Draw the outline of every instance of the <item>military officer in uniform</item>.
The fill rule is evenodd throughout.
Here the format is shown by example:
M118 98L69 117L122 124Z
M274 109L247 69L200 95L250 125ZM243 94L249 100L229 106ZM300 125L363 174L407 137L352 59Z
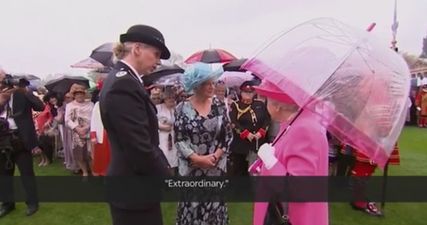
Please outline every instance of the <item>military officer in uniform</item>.
M151 102L150 97L144 88L142 76L149 74L159 65L161 59L168 59L171 55L165 44L163 35L155 28L145 25L134 25L125 33L120 36L120 43L115 50L116 54L119 60L104 82L103 88L100 94L100 105L101 117L109 139L111 148L111 162L107 172L107 180L116 177L159 176L170 176L167 160L159 147L158 124L155 105ZM110 201L111 214L114 225L125 225L142 224L161 225L162 221L160 202L132 202L124 201ZM127 190L126 186L119 190Z
M267 141L267 136L266 136L271 120L265 104L264 102L255 99L255 90L253 87L253 81L245 81L240 87L241 94L239 100L231 104L230 111L230 118L232 122L233 132L233 140L230 146L230 151L228 171L229 175L234 176L244 176L248 175L248 165L252 163L256 158L256 153L259 147Z

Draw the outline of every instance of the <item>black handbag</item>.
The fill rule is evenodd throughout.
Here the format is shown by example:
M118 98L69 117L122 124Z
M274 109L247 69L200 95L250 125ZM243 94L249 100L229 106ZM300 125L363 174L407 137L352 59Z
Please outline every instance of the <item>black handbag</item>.
M264 221L264 225L292 225L289 220L287 207L287 203L272 202L268 204L267 212Z
M288 202L282 202L274 200L272 199L279 199L276 197L271 196L270 198L271 200L268 204L266 215L264 219L264 225L291 225L291 223L288 214ZM286 173L286 177L290 176ZM276 183L272 185L277 185ZM265 182L264 185L266 185ZM274 196L274 191L273 194Z

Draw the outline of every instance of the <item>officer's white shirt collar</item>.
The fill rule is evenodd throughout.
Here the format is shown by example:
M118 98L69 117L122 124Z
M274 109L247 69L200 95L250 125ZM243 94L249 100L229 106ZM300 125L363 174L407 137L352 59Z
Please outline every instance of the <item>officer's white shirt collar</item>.
M136 70L135 68L125 61L123 60L119 60L126 65L132 70L135 75L136 73L138 80L141 82L139 83L143 83L141 76Z

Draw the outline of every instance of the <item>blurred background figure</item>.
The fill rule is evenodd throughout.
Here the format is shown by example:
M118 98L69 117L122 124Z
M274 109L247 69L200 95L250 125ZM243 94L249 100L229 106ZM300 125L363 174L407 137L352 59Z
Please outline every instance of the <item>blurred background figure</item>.
M416 98L417 94L417 90L412 88L409 96L411 103L410 101L409 116L409 121L407 124L407 125L416 126L417 124L417 107L415 103Z
M177 148L176 150L174 139L175 139L174 134L173 126L175 119L176 94L174 90L168 86L162 94L162 99L163 103L156 105L157 110L157 114L159 125L159 137L160 145L159 145L161 149L165 155L168 161L172 171L171 171L174 176L177 172L178 164Z
M419 116L418 122L418 126L422 128L426 128L427 126L427 84L423 84L425 85L422 85L418 94L415 101L415 104L417 108Z
M111 154L109 145L108 136L104 128L101 117L99 105L99 94L103 86L103 81L99 80L97 84L97 88L92 95L92 102L95 104L92 112L90 130L90 135L92 147L92 164L91 162L92 174L95 176L106 176L107 170L110 163Z
M162 98L161 100L162 89L159 87L153 87L150 91L150 98L152 102L156 105L161 104Z
M227 110L227 114L228 116L230 112L230 108L233 101L230 95L229 94L229 90L226 85L224 81L220 80L219 79L216 83L215 88L215 97L225 104Z
M74 101L74 97L72 93L70 92L69 92L65 94L63 98L64 98L62 107L60 107L59 111L63 111L64 115L61 126L63 131L62 136L63 151L65 168L71 171L75 174L79 174L79 168L74 158L73 152L72 149L72 140L73 132L70 128L65 122L65 115L66 109L70 103Z
M45 104L45 108L43 112L37 116L36 120L37 128L39 135L39 145L42 151L41 160L38 166L46 166L53 162L53 156L55 151L56 153L58 146L59 132L58 125L64 117L63 112L57 109L60 107L56 93L49 92L43 97L43 101Z
M340 141L334 136L331 133L327 132L327 136L329 148L329 176L335 176L337 172L337 165L338 155L338 151L340 151L341 145Z
M216 97L221 101L225 103L226 101L226 96L227 88L224 82L220 80L216 82L215 87L215 97Z

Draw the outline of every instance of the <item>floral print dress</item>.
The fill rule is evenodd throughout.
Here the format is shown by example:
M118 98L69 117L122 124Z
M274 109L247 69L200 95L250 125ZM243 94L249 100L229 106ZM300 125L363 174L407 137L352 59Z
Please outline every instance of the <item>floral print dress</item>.
M220 101L216 98L212 98L212 103L211 110L206 117L199 115L188 99L182 102L176 107L174 128L175 134L175 144L178 151L178 170L180 176L221 176L226 174L226 165L229 147L232 140L232 131L225 104ZM224 202L180 202L178 205L177 218L177 225L223 225L228 224L228 218L227 207ZM219 148L223 148L225 152L218 162L216 167L207 169L190 167L190 160L187 158L193 153L201 155L206 155L214 153Z
M87 102L79 103L76 101L74 101L68 104L67 104L65 116L65 121L67 125L72 131L72 146L74 158L76 161L88 160L88 143L90 131L90 123L92 111L94 106L92 102ZM75 127L80 127L85 129L87 131L85 136L80 136L77 132L73 131Z

